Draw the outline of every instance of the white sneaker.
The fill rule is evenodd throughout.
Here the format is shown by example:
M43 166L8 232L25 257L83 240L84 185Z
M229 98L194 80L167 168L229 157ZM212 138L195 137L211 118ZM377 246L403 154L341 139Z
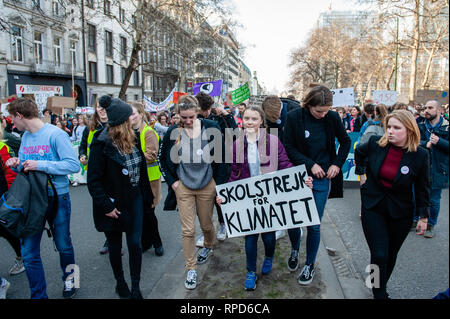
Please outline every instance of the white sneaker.
M71 185L74 187L78 186L78 182L75 182Z
M16 275L21 273L25 271L24 262L23 264L23 259L19 257L20 258L16 258L14 264L9 271L9 274L12 275Z
M276 232L276 240L277 240L285 236L286 232L283 230L279 230L277 231Z
M197 239L196 244L196 246L201 248L204 247L204 236L203 234Z
M219 241L223 241L225 240L227 236L226 229L224 224L220 224L219 230L217 234L217 238Z
M0 299L6 299L6 294L10 286L10 284L6 279L2 278L0 278Z
M196 288L197 284L197 271L195 270L189 270L186 278L185 285L186 289L190 289L191 290Z

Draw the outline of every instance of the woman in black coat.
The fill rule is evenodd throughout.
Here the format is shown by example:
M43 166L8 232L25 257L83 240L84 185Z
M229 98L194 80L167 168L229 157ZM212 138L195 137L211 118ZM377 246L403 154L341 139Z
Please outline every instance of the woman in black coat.
M393 271L398 253L411 228L413 221L414 205L416 205L416 211L420 218L417 228L419 236L426 231L429 212L429 161L428 152L420 146L420 133L413 115L408 110L395 111L387 116L385 120L386 133L382 137L376 136L371 137L367 143L358 145L355 151L356 174L361 176L361 217L363 230L371 253L371 266L375 267L374 280L372 291L375 299L387 299L386 285ZM413 194L414 187L415 201Z
M129 118L132 113L132 107L119 99L112 99L108 96L103 96L98 103L105 108L108 114L108 127L96 134L90 148L89 165L87 180L89 191L93 199L93 211L95 227L99 232L104 232L109 242L110 260L117 283L116 291L121 298L129 298L142 299L139 287L142 257L142 247L141 240L144 209L152 205L153 197L147 175L146 161L139 144L139 140L132 128ZM122 238L122 232L126 233L130 262L130 271L132 283L132 290L130 291L124 278L121 256Z

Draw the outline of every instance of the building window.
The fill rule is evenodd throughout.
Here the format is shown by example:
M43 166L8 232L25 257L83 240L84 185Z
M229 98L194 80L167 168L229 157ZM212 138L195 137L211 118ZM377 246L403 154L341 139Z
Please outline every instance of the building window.
M145 79L144 89L148 91L153 91L153 75L147 75L146 74Z
M134 95L134 100L137 101L139 100L139 95Z
M74 69L76 68L77 64L77 41L72 41L74 40L70 41L70 46L71 64L72 64Z
M53 52L54 50L54 62L55 66L60 66L61 62L61 38L58 37L54 37Z
M88 24L88 50L95 53L96 51L96 28L94 25Z
M58 16L60 15L59 8L59 3L57 1L53 1L52 4L52 12L53 16Z
M35 63L38 64L42 64L43 62L43 52L42 37L42 33L40 32L35 31L34 34L34 49Z
M121 70L121 78L123 82L125 79L126 72L126 68L122 67Z
M92 94L92 97L90 103L91 107L95 107L97 103L97 96L99 95L95 94Z
M22 28L13 25L11 28L12 40L11 46L12 48L12 53L13 61L16 62L24 62L23 55L23 45L22 32Z
M108 16L112 15L111 14L111 1L105 0L104 3L104 14Z
M105 55L108 57L112 57L113 55L113 45L112 36L112 32L108 31L105 31Z
M120 38L121 48L121 58L122 60L126 60L127 58L127 40L126 38L121 36Z
M92 9L94 8L94 1L92 0L86 0L86 6Z
M97 82L97 63L95 62L91 62L90 60L89 65L89 81L92 82Z
M137 69L135 72L134 70L134 84L135 86L139 86L139 73Z
M113 84L114 78L113 65L106 65L106 82L109 84Z

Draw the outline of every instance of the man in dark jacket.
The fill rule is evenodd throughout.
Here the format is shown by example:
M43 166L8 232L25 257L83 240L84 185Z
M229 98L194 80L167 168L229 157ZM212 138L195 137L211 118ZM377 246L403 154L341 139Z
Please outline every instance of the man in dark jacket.
M442 189L448 187L449 175L448 176L449 164L449 142L448 121L441 116L441 103L435 100L431 100L426 103L425 108L425 121L419 124L421 136L421 145L427 148L430 153L431 173L431 177L430 200L431 204L427 230L423 237L430 238L434 237L434 228L437 223L440 207L440 202ZM415 216L414 224L416 224L418 216Z

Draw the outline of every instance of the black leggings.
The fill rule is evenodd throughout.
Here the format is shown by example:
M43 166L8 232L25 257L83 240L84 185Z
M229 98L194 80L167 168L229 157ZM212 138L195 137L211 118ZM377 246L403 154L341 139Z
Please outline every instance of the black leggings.
M373 210L363 210L361 218L364 234L370 250L371 257L370 261L372 265L377 265L379 268L380 279L379 284L379 288L372 288L373 294L375 299L384 299L388 297L386 290L386 286L395 266L397 255L412 226L412 218L393 219L383 207L378 207Z
M15 252L17 257L21 257L21 249L20 240L16 237L11 234L5 229L1 226L0 227L0 237L4 237L9 243L11 245Z
M140 194L133 202L133 210L129 212L133 216L132 221L131 229L126 232L126 237L129 254L130 273L133 287L139 287L142 259L142 245L141 241L142 233L143 205L142 197ZM105 234L109 243L109 257L115 278L119 282L124 280L121 251L122 247L122 231L111 231L109 232L105 232Z

